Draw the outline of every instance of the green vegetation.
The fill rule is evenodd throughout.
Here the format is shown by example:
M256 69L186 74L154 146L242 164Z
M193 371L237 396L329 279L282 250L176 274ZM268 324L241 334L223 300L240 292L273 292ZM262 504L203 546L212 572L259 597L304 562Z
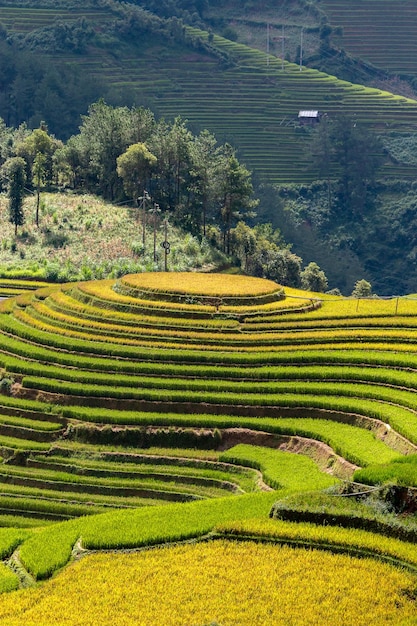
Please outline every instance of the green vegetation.
M35 206L33 198L26 198L24 206L26 223L14 241L5 210L5 203L0 196L0 223L3 235L0 256L0 290L3 295L13 295L9 290L14 286L18 290L39 287L39 280L59 281L82 280L122 275L130 272L152 270L164 265L160 253L163 234L158 224L157 231L158 261L154 263L150 242L153 237L153 227L149 225L146 232L149 249L143 253L137 210L105 203L96 197L43 193L41 198L40 217L41 228L37 230L35 222ZM221 262L222 256L205 242L201 243L190 234L185 235L174 226L170 226L171 255L169 264L170 270L181 270ZM37 281L23 282L20 278L33 277Z
M355 479L363 483L373 485L392 481L396 484L406 486L417 487L417 475L416 473L417 455L410 455L406 457L395 459L387 464L376 464L355 472Z
M412 3L405 2L400 18L391 3L354 1L348 13L340 0L319 3L291 0L277 7L271 3L186 3L121 3L111 0L82 6L75 0L62 4L26 2L24 8L12 2L3 7L0 57L10 70L2 79L1 115L8 127L14 127L12 144L25 142L26 127L35 128L45 120L50 132L68 143L54 153L54 178L48 177L42 153L32 153L28 181L38 196L47 186L65 183L116 198L124 192L131 200L133 188L117 176L117 160L133 146L142 145L157 159L157 168L181 154L176 173L143 172L169 188L150 195L163 210L175 210L175 219L196 236L199 230L229 250L228 204L223 206L223 233L213 233L208 206L212 200L206 181L215 180L216 164L203 155L215 137L233 144L239 159L239 170L250 168L255 174L259 221L273 221L294 250L262 248L263 254L252 255L253 236L241 238L233 251L245 270L260 272L284 284L300 285L289 272L302 256L307 266L314 261L326 274L318 286L328 285L349 294L358 280L366 279L380 295L417 291L413 268L414 196L413 130L416 118L413 60L413 20L402 17L412 11ZM116 118L96 105L102 124L96 128L80 119L101 93L115 108L146 107L156 117L170 121L159 135L165 146L159 153L144 124L130 137L113 129L112 168L103 160L106 126ZM331 147L338 159L318 159L313 128L297 124L299 110L317 110L329 121L352 130L362 148L353 152L343 166L345 149L335 141ZM72 268L50 267L49 278L74 279L105 276L109 272L83 259L80 274ZM65 248L67 234L54 227L45 238L54 247ZM13 155L7 132L1 129L1 163ZM186 149L188 131L184 130L183 120L200 134L191 151ZM363 24L373 23L376 52L369 47ZM140 270L124 262L118 273ZM362 221L360 230L352 227L351 216ZM145 267L153 270L154 253ZM171 150L174 136L180 150ZM381 275L380 268L386 264L391 269ZM266 52L267 25L270 51ZM345 173L339 186L340 166ZM141 253L140 237L134 248ZM91 166L86 176L85 163Z
M232 463L237 463L258 469L262 472L264 480L272 487L277 490L284 488L298 491L324 489L335 483L335 479L318 471L317 466L310 458L293 455L277 450L270 450L259 447L241 444L232 448L220 456L221 460Z
M375 532L388 536L396 537L407 541L414 542L417 535L417 526L414 518L404 519L395 514L401 512L400 500L398 491L389 486L379 490L364 490L358 494L346 492L322 493L299 494L276 501L271 511L271 518L300 522L309 522L314 524L338 526L361 529Z

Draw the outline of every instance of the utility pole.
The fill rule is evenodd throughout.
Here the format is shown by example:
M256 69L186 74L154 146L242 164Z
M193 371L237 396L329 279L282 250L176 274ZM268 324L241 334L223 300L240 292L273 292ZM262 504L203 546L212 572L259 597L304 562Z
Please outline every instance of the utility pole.
M148 192L144 189L143 195L138 198L141 204L140 204L142 212L142 238L143 250L143 254L145 254L146 232L146 202L150 200L150 196Z
M270 45L270 26L268 21L267 26L267 67L269 67L269 63Z
M285 40L284 29L284 25L282 25L282 54L281 52L282 60L282 71L284 71L284 66L285 48Z
M155 203L154 202L153 210L152 208L150 212L153 214L153 259L155 263L156 261L156 236L157 218L157 214L161 212L160 211L159 204Z
M168 219L169 218L165 217L164 222L164 240L161 245L164 249L164 271L167 272L168 270L168 255L170 252L170 244L167 239L168 231Z
M300 71L302 71L303 57L303 27L301 27L300 47Z

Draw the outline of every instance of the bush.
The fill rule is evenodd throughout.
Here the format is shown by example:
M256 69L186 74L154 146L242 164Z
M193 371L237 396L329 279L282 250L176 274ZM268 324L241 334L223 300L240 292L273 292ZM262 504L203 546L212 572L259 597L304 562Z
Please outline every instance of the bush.
M364 298L372 296L372 287L370 283L363 279L362 280L358 280L355 284L354 288L351 295L355 298Z
M58 232L50 231L45 232L44 241L45 245L52 247L56 249L62 248L66 246L68 242L68 238L66 234Z
M311 262L304 269L301 273L301 284L302 288L309 291L318 292L325 292L329 283L325 274L315 262Z
M13 383L13 379L8 377L5 377L0 380L0 394L5 395L11 395L11 390Z

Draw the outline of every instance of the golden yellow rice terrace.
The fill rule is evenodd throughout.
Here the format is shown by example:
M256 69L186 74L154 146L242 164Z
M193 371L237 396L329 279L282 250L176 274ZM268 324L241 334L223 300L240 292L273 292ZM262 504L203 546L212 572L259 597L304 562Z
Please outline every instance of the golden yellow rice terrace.
M280 292L282 288L274 282L270 280L239 275L215 274L187 272L178 273L160 272L127 275L123 277L122 282L127 286L139 290L152 291L164 293L197 295L211 297L228 297L251 296L256 297Z
M323 552L247 542L216 541L208 543L160 548L132 554L99 554L83 559L37 589L11 593L0 598L0 623L4 626L80 626L201 626L205 625L240 626L377 626L402 624L416 615L415 591L416 579L413 575L377 561Z

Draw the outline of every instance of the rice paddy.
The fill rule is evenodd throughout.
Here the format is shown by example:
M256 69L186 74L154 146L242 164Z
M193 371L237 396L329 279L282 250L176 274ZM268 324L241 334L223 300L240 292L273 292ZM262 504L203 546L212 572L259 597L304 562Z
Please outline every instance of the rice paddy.
M320 538L320 520L310 533L295 521L266 520L275 502L289 501L278 509L299 515L291 499L295 494L330 493L355 477L369 483L375 475L400 480L412 494L413 454L417 453L416 384L417 359L413 338L416 302L404 299L394 305L383 300L355 301L284 289L275 283L202 274L156 274L37 288L3 302L0 314L0 360L9 395L0 395L0 514L0 523L13 523L15 534L4 558L18 564L18 579L5 577L4 590L52 576L78 555L105 550L137 550L159 545L218 536L250 538L250 547L261 539L277 544L290 542L306 558L305 546L370 557L374 567L389 567L376 561L408 562L412 582L414 558L398 538L378 544L377 529L364 535L335 530ZM7 596L0 604L0 612L11 626L19 617L28 623L42 610L42 592L34 590L11 610ZM409 619L416 607L409 591L393 610L374 596L370 610L375 624L385 611L387 624ZM210 619L232 624L266 623L263 600L244 622L231 599L230 613L212 615ZM305 611L296 623L319 623L323 616L311 600L311 614ZM70 567L55 580L76 579L76 568ZM286 623L286 609L281 605L273 623ZM353 572L358 565L341 557L341 567ZM383 575L362 572L358 578L371 581ZM349 577L349 593L358 593L359 584ZM300 580L293 578L294 593L300 594ZM345 623L336 612L328 623ZM353 521L357 509L339 518ZM132 612L123 623L131 624L138 614ZM293 301L314 304L294 308ZM271 547L277 559L283 548ZM316 583L303 586L309 594ZM195 616L200 615L198 605L192 605ZM203 596L205 582L197 582ZM57 621L64 624L64 608ZM291 560L299 553L292 547ZM173 547L171 563L177 563ZM360 617L352 611L352 623ZM143 623L155 623L151 616Z

